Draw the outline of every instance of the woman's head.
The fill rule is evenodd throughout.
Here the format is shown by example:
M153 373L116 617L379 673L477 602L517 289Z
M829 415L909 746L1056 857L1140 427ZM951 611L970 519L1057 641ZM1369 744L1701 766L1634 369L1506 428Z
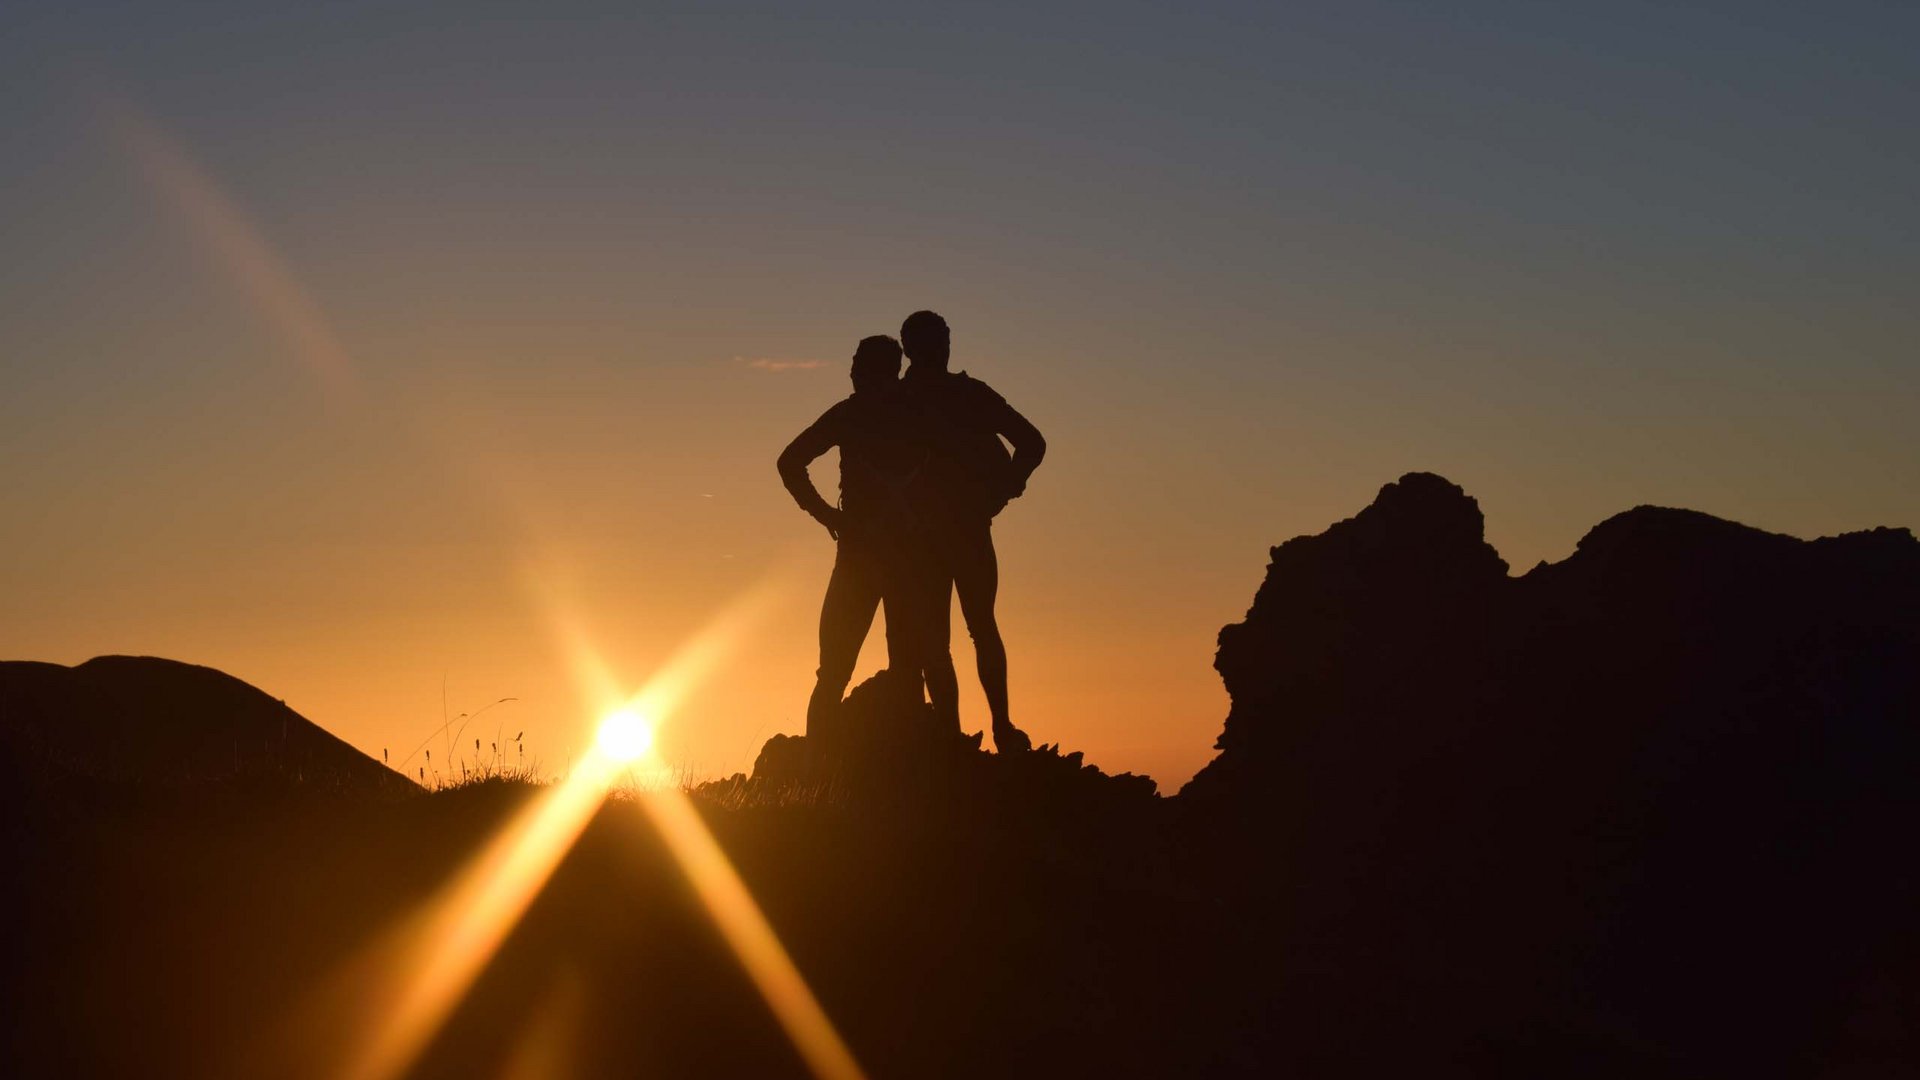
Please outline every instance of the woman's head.
M883 388L897 381L899 377L902 354L901 344L891 337L882 334L861 339L853 357L851 376L855 391Z

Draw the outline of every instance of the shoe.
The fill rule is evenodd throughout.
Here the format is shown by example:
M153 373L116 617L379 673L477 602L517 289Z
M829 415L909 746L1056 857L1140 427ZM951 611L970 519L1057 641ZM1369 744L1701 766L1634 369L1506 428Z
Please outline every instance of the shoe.
M994 723L993 730L996 752L1001 754L1024 753L1032 750L1032 744L1028 735L1010 723Z

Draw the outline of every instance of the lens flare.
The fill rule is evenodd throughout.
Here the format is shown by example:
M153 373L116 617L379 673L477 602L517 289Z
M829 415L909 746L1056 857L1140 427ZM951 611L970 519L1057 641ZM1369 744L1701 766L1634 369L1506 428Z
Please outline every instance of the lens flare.
M241 207L185 149L139 109L123 98L111 97L101 101L101 111L108 127L133 156L146 178L189 225L193 233L243 289L266 321L285 339L321 386L330 394L344 398L354 395L358 382L355 365L325 313L294 272Z
M611 702L612 670L581 633L562 633L582 684L608 705L592 747L568 778L529 804L436 899L378 948L342 970L340 980L369 1029L348 1049L349 1059L338 1075L353 1080L394 1080L409 1071L469 990L632 762L650 753L656 728L740 641L748 621L776 591L769 586L749 593L687 642L636 694ZM750 893L683 790L671 787L642 795L639 800L800 1056L819 1080L862 1080L865 1075ZM573 620L556 619L558 629L577 629Z
M626 764L638 760L650 751L653 744L653 728L642 715L631 709L616 709L602 720L597 732L596 749L615 763Z
M620 767L605 756L594 752L581 761L571 776L544 793L522 811L418 918L395 933L386 977L361 984L359 1006L372 1015L373 1030L356 1048L340 1076L354 1080L392 1080L406 1073L508 936L602 803Z
M864 1080L864 1073L737 872L687 796L678 790L665 790L641 800L721 932L813 1075L821 1080Z

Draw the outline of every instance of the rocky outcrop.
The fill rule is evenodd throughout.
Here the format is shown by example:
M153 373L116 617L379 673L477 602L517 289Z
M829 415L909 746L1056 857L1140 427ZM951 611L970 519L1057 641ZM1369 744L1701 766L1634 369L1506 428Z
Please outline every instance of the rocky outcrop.
M1297 755L1291 745L1344 716L1356 720L1413 707L1442 681L1449 684L1453 645L1484 635L1494 608L1504 601L1508 566L1484 540L1480 508L1458 487L1432 474L1414 473L1384 487L1371 507L1316 536L1298 537L1272 549L1268 572L1244 621L1222 629L1215 663L1233 702L1213 760L1182 791L1193 802L1239 794L1265 799L1275 763Z
M1740 1070L1708 1047L1759 1045L1741 1032L1768 1028L1767 1055L1816 1054L1914 942L1907 913L1920 894L1903 852L1920 825L1912 778L1920 772L1920 546L1906 529L1880 529L1805 542L1685 510L1640 506L1596 525L1569 558L1512 578L1482 536L1479 507L1461 489L1431 474L1413 474L1385 487L1371 507L1323 532L1278 546L1247 618L1221 631L1216 665L1233 700L1215 758L1178 797L1190 834L1253 904L1284 904L1290 916L1273 948L1324 961L1351 998L1321 986L1322 999L1382 1002L1378 986L1414 985L1455 1031L1473 1029L1462 1008L1509 1017L1541 1000L1582 1001L1663 1054L1699 1051L1707 1071Z
M1683 762L1703 768L1727 754L1746 758L1761 741L1788 737L1809 754L1835 740L1884 740L1887 751L1909 750L1920 687L1920 546L1907 530L1885 528L1805 542L1689 511L1642 506L1591 529L1572 557L1514 578L1483 536L1479 506L1459 488L1432 474L1408 474L1354 518L1277 547L1248 617L1221 631L1215 664L1233 701L1215 758L1181 793L1191 803L1291 800L1290 790L1406 781L1405 771L1444 767L1464 779L1494 767L1510 770L1501 785L1550 776L1554 786L1616 766L1655 769L1679 781Z
M1062 843L1078 843L1086 832L1109 836L1140 826L1158 803L1155 780L1131 773L1112 775L1085 761L1082 752L1063 752L1058 745L1041 745L1027 752L991 754L982 750L982 732L966 736L941 728L931 707L883 671L853 689L838 709L835 740L823 745L807 736L774 735L761 749L752 773L704 786L707 797L748 805L830 805L915 819L954 817L979 825L1047 832Z

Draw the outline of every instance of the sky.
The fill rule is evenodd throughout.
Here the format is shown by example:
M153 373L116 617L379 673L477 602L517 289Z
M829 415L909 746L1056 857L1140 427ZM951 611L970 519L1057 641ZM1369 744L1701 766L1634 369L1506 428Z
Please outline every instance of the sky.
M1148 772L1171 792L1207 760L1229 703L1211 667L1215 633L1244 615L1273 545L1352 515L1405 471L1439 471L1480 500L1490 540L1517 571L1567 556L1588 527L1635 504L1681 505L1799 536L1920 523L1919 326L1918 8L1910 4L1707 4L733 5L98 3L12 0L0 18L0 658L76 662L104 653L154 654L214 666L255 684L366 751L400 760L453 716L498 702L476 729L556 772L586 744L594 706L577 672L582 647L635 687L722 620L725 661L660 729L660 757L689 778L743 771L768 735L801 730L832 543L780 488L772 463L785 442L845 393L854 343L931 307L953 325L954 365L990 382L1048 435L1048 460L996 526L1016 722L1112 771ZM955 631L969 729L987 725L964 634ZM885 662L877 629L860 672Z

